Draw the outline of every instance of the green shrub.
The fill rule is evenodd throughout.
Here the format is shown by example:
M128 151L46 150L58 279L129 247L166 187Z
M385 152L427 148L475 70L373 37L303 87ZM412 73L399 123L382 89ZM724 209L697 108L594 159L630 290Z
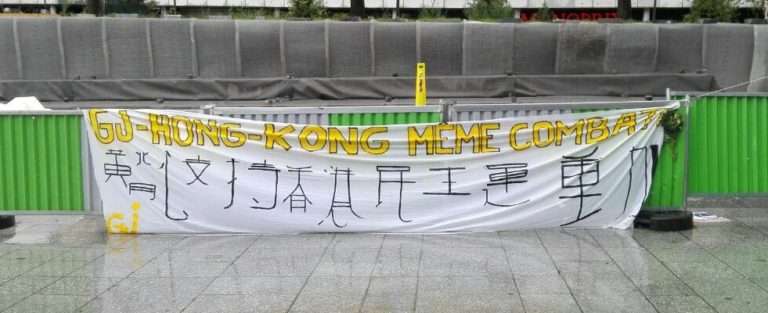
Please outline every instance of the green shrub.
M327 15L325 9L322 4L319 0L291 0L292 5L288 13L289 17L304 18L323 18Z
M474 0L466 11L466 16L471 20L492 21L514 16L512 8L508 4L506 0Z
M737 8L738 0L694 0L692 5L690 14L686 15L684 19L687 22L696 22L703 18L710 18L715 19L720 22L731 22L737 17Z

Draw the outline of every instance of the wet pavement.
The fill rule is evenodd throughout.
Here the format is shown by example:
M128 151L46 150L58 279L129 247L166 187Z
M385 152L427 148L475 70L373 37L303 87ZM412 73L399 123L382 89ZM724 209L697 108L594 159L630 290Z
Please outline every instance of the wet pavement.
M663 233L639 229L632 231L600 230L547 230L470 234L432 235L330 234L262 236L105 235L101 216L20 216L16 228L0 231L0 312L408 312L697 312L767 312L768 298L768 209L707 209L730 218L732 222L700 225L692 231Z

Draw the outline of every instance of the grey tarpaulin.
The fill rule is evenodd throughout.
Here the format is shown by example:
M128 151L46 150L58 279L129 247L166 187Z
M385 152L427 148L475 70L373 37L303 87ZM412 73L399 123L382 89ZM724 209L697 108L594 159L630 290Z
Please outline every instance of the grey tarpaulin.
M703 31L701 25L691 24L664 24L658 25L659 33L659 37L656 72L681 73L691 73L703 70L703 64L702 55L703 51L702 44L702 37Z
M413 78L396 77L367 77L363 78L308 78L286 79L180 79L110 80L0 81L0 95L34 94L42 101L81 101L97 99L106 99L123 101L138 100L253 100L286 97L297 99L383 99L387 97L403 98L412 96ZM710 90L714 88L713 76L706 74L650 74L604 75L531 75L509 76L434 76L427 79L430 96L435 97L485 97L573 95L638 96L653 94L664 94L667 87L677 90Z
M195 61L193 59L195 52L193 51L194 47L191 40L191 27L187 24L170 22L167 20L156 19L158 20L151 20L149 25L150 29L151 45L154 67L154 76L159 78L188 77L193 77Z
M240 44L240 52L242 71L244 77L258 78L265 77L279 77L285 75L281 58L281 35L279 22L245 22L237 21Z
M20 79L20 73L18 73L18 69L19 65L17 61L16 48L14 30L14 20L10 19L0 19L0 80L11 80Z
M60 23L65 59L66 79L102 79L106 78L106 65L102 39L100 35L102 24L100 20L96 19L61 19ZM83 34L97 34L84 36Z
M105 19L105 31L103 34L106 39L107 54L109 74L109 78L146 78L150 77L150 56L147 37L147 31L145 21L141 19Z
M695 25L540 23L511 24L499 23L436 23L311 21L214 21L187 19L170 20L130 18L0 18L0 99L34 95L45 101L132 100L251 100L277 98L370 99L412 96L415 64L420 59L427 62L429 97L489 97L563 95L620 96L663 95L666 88L681 90L706 91L766 75L765 36L768 26L723 24ZM749 86L750 91L768 91L767 85L757 81Z
M763 91L768 91L768 79L758 80L763 77L768 76L768 27L762 27L758 28L756 27L754 31L754 41L755 45L750 80L757 80L748 86L748 90L752 92Z
M752 66L752 58L754 51L754 29L751 25L731 24L726 24L722 25L704 25L704 67L715 76L720 86L725 87L734 85L748 80ZM747 85L732 89L731 91L746 91Z

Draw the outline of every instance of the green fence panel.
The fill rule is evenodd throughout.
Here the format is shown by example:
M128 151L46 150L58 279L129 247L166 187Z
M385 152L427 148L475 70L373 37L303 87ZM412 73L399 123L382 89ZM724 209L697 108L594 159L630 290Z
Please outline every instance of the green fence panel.
M82 168L81 161L81 115L0 115L0 212L23 212L84 211Z
M442 121L442 114L439 112L387 112L385 113L333 113L329 115L329 124L333 126L358 126L381 125L416 124L417 123L438 123Z
M685 208L685 200L686 196L685 185L686 141L689 130L687 126L689 121L689 112L686 111L686 107L681 106L678 110L682 118L685 127L678 135L676 139L672 141L665 140L660 153L653 176L651 188L650 192L643 206L643 210L648 211L656 211L681 210Z
M722 196L731 195L768 195L768 96L730 95L716 95L697 98L692 105L691 112L689 175L689 194Z

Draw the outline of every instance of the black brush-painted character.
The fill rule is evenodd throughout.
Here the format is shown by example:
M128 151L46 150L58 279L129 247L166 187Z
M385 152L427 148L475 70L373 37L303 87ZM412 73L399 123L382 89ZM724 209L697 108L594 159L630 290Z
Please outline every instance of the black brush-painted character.
M563 160L561 160L561 187L564 189L578 189L578 193L574 195L564 196L558 197L561 199L579 199L579 207L576 219L567 223L560 226L567 226L583 220L601 211L599 208L585 215L582 214L585 198L598 197L602 195L601 193L585 193L585 187L597 186L600 180L600 160L592 157L597 151L599 147L595 147L590 153L579 156L563 156Z
M488 188L484 188L485 196L485 205L489 205L499 207L512 207L526 203L530 201L529 199L511 204L506 204L496 203L490 200L489 193L490 187L503 185L505 194L509 192L509 186L513 184L519 184L527 182L526 178L528 174L528 163L504 163L500 164L494 164L486 165L487 170L496 171L489 174L489 182L487 185Z
M133 183L129 183L129 194L131 194L135 191L138 192L142 192L151 194L153 196L149 199L151 200L155 200L156 196L156 185L147 183L139 183L131 182Z
M405 223L411 222L413 220L406 220L403 216L403 206L402 199L404 184L411 184L416 182L414 181L408 181L404 180L404 173L412 171L410 166L377 166L376 169L378 173L378 188L377 207L381 205L383 202L381 198L382 194L382 185L387 183L398 184L399 191L398 200L398 216L399 220ZM382 173L395 173L399 176L395 179L383 179Z
M124 186L128 187L125 177L132 175L132 170L130 166L125 164L120 164L118 157L126 156L122 150L109 149L106 153L106 155L114 156L114 163L104 163L104 172L107 177L105 183L109 181L114 175L120 178Z
M459 196L466 196L472 194L465 192L454 192L452 187L454 183L457 183L453 179L452 175L453 171L458 170L466 170L466 167L447 167L443 168L431 168L428 170L437 172L442 171L447 172L447 180L440 183L447 184L447 192L423 192L424 195L438 195Z
M302 209L306 214L307 208L307 204L313 204L312 202L306 194L302 185L301 184L301 173L310 173L311 166L301 167L292 167L288 166L288 172L297 173L297 184L294 188L282 201L283 203L289 200L290 212L292 213L294 209Z
M184 162L193 174L194 178L189 182L187 182L187 185L191 185L198 181L202 184L207 186L208 184L202 180L202 176L205 172L211 165L211 160L202 160L199 154L196 159L188 159L184 160Z
M348 208L353 215L360 219L364 218L355 212L352 206L350 177L352 173L350 169L342 169L334 168L332 174L334 178L334 185L331 206L328 213L325 218L318 223L320 226L329 217L336 228L343 228L347 226L347 224L340 225L336 220L335 213L335 209L342 208ZM338 178L339 174L345 175L346 184L342 185L346 187L346 198L337 199L338 191L338 185L339 187Z
M252 200L257 204L250 206L254 209L265 210L271 210L275 208L277 203L277 197L279 174L280 170L275 167L274 165L269 163L265 160L264 162L260 163L252 163L248 169L248 170L253 171L260 171L274 174L274 190L272 199L270 205L265 205L252 196Z
M176 221L183 221L189 219L189 214L185 210L181 209L182 214L183 213L184 217L174 217L170 215L170 210L169 201L170 191L169 184L168 169L170 166L169 162L171 157L170 153L166 151L165 154L165 161L161 164L160 168L164 170L164 183L165 187L164 194L165 195L164 210L165 215L168 219Z
M227 163L231 163L231 179L226 183L231 186L230 187L230 198L229 203L223 208L226 209L231 208L234 203L235 190L237 178L236 175L236 163L239 163L233 158L229 159L231 160L226 161Z

